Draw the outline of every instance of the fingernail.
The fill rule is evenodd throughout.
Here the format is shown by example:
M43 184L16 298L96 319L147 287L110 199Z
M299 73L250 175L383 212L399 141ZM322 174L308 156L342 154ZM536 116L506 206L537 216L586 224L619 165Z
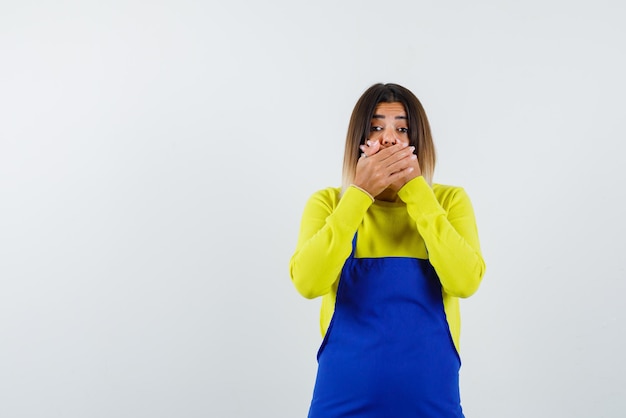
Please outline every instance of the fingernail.
M370 146L372 145L370 140L366 141L367 145Z
M411 148L411 151L415 151L415 147L413 146L409 147Z

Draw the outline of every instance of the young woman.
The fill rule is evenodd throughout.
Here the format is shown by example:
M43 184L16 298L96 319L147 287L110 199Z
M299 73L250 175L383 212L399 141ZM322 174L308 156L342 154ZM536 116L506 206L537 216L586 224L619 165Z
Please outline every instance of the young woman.
M375 84L365 91L355 105L348 128L343 167L343 187L320 190L312 195L305 207L296 249L290 261L290 274L296 289L306 298L322 297L321 331L324 338L318 353L318 371L309 412L309 418L354 417L414 417L463 418L459 392L459 349L460 325L459 298L469 297L477 290L485 271L473 210L469 199L463 188L432 183L435 160L435 152L428 121L422 105L412 92L397 84Z

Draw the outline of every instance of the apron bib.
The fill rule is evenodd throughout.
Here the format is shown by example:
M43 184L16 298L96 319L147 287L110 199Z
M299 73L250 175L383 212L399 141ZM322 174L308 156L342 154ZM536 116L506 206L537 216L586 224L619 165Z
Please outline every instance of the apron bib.
M459 393L459 378L460 360L451 337L443 306L441 284L429 260L405 257L355 258L356 234L350 256L343 267L338 287L334 314L318 353L318 371L308 418L357 417L373 417L463 418Z

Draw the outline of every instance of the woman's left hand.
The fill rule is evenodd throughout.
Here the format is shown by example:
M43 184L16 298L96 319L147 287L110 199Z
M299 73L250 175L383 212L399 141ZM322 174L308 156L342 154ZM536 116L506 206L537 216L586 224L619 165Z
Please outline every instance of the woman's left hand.
M406 183L413 179L422 175L422 174L418 159L412 161L411 165L413 168L413 170L409 172L403 177L390 185L389 188L393 190L394 192L398 192Z

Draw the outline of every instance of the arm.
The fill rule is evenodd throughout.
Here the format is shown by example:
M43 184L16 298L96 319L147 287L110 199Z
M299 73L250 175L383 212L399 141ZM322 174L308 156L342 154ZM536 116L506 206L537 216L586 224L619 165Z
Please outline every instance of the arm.
M469 297L477 290L485 271L485 264L481 254L476 224L473 209L468 196L462 188L452 188L447 196L443 199L446 209L441 205L431 188L426 182L424 178L420 176L408 182L399 190L398 195L407 205L408 213L416 223L419 232L425 241L430 261L438 275L444 291L452 296L461 297Z
M344 264L351 252L352 246L352 240L365 214L374 200L365 192L356 187L350 186L340 199L328 190L317 192L310 198L305 207L303 215L296 249L290 261L290 276L297 290L306 298L314 298L329 293L333 285L338 279Z

